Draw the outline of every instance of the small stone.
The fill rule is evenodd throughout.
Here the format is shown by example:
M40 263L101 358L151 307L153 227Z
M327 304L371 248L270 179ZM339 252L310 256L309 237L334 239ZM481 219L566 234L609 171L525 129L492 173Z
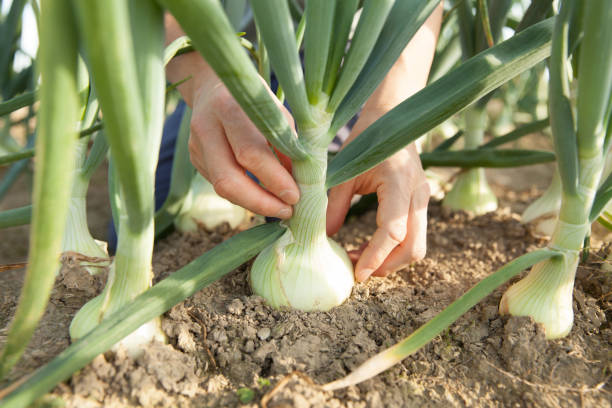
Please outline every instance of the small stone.
M255 362L260 364L264 362L265 358L269 356L273 352L277 351L273 343L274 342L263 343L257 350L256 349L252 355L252 356Z
M212 338L215 342L221 343L225 343L228 339L226 332L222 329L217 328L213 330L211 334Z
M483 322L484 321L489 321L495 319L498 315L498 307L494 305L486 305L482 310L482 314L481 314Z
M245 352L247 353L251 353L254 351L255 347L254 343L252 340L248 340L245 345Z
M255 339L255 338L257 334L257 330L253 327L249 325L244 326L243 335L246 339Z
M270 337L271 331L269 327L262 327L264 328L260 328L257 332L257 336L261 341L265 340Z
M227 307L228 312L237 315L241 315L244 309L244 305L240 299L233 299Z

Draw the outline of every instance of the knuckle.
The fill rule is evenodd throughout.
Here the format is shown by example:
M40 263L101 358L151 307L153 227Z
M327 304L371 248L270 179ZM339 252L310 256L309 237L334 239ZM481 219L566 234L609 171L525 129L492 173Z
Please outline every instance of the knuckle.
M229 198L236 189L235 182L229 177L221 176L223 177L219 177L212 181L212 184L215 191L221 197L229 199Z
M242 111L234 99L229 93L225 92L218 93L218 95L214 103L217 111L222 117L234 117Z
M386 258L386 254L381 251L376 251L372 256L370 263L367 265L368 269L372 269L374 270L378 269L379 266L383 264Z
M237 147L234 152L237 162L252 171L254 168L258 168L262 161L262 153L260 148L252 144L245 144Z
M389 223L385 228L385 232L387 239L391 240L396 246L403 242L406 236L407 232L407 224L403 221L398 220Z
M190 150L189 154L191 163L195 166L198 167L200 163L199 156L198 154L190 149Z
M417 187L414 192L413 207L416 211L427 207L429 201L431 197L431 189L429 183L425 181Z

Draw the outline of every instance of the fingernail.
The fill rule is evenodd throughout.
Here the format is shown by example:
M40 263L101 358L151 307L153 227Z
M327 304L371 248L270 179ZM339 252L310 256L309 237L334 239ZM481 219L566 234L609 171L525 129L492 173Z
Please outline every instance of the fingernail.
M357 273L356 276L358 282L362 282L368 279L368 277L375 271L371 269L363 269Z
M284 208L282 208L276 215L276 217L283 219L287 219L291 217L292 212L290 208L286 207Z
M296 204L299 200L299 196L295 191L286 189L288 190L284 190L279 193L279 198L281 198L285 203L290 204Z

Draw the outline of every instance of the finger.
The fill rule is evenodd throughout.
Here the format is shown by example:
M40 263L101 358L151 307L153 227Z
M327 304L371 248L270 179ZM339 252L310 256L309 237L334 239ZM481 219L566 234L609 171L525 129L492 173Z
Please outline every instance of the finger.
M227 141L220 125L214 126L213 122L209 122L205 125L192 125L192 130L199 142L205 144L205 148L201 149L202 157L197 166L204 168L203 174L211 183L216 191L220 196L257 214L285 219L290 218L292 214L292 208L288 205L261 187L246 175L243 168L239 166Z
M408 228L406 238L398 247L394 249L387 259L373 275L376 276L386 276L389 274L405 267L412 263L424 258L426 253L427 215L427 208L430 195L429 185L425 184L417 189L414 193L408 222Z
M204 153L202 146L208 143L207 139L211 137L218 137L218 130L214 129L219 127L219 125L214 117L208 114L208 111L204 111L199 115L192 115L192 120L190 124L190 133L188 141L188 148L191 162L201 175L208 179L204 158Z
M330 236L338 232L344 221L347 213L350 207L350 203L353 196L353 190L354 182L350 181L334 187L330 191L328 197L327 216L327 235Z
M348 251L349 258L353 264L354 265L356 264L369 242L365 242L360 245L359 249L355 250Z
M299 188L291 175L275 156L264 137L246 115L241 111L232 116L224 117L223 124L228 142L232 149L237 162L256 176L266 189L286 203L292 205L297 203L299 199Z
M405 239L407 231L408 216L410 208L410 193L397 189L394 191L390 191L392 187L397 187L396 183L382 184L377 190L379 201L379 206L377 214L377 222L378 228L375 232L369 244L364 251L355 268L355 276L358 281L364 281L375 271L380 267L392 251Z

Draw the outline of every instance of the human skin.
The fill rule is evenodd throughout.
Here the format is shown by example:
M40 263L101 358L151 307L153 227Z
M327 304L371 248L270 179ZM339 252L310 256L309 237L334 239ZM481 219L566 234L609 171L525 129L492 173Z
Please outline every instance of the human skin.
M189 145L191 161L200 173L211 182L217 194L257 214L287 219L292 216L292 206L299 201L299 189L290 172L290 160L279 153L275 156L264 137L249 119L212 69L198 53L188 53L172 60L166 70L168 81L175 82L192 77L177 88L192 111L191 134ZM377 229L367 245L349 254L355 265L355 280L364 281L370 276L385 276L425 256L426 246L427 208L430 192L415 145L411 144L369 171L330 190L327 214L327 232L331 236L341 228L354 194L377 193L379 205L376 219ZM364 105L359 118L345 144L351 141L371 124L401 102L425 86L433 57L442 17L441 4L415 35L379 86ZM184 34L172 16L165 14L166 44ZM289 112L277 101L279 107L292 125L293 120ZM244 173L247 169L260 180L261 185L257 184Z

